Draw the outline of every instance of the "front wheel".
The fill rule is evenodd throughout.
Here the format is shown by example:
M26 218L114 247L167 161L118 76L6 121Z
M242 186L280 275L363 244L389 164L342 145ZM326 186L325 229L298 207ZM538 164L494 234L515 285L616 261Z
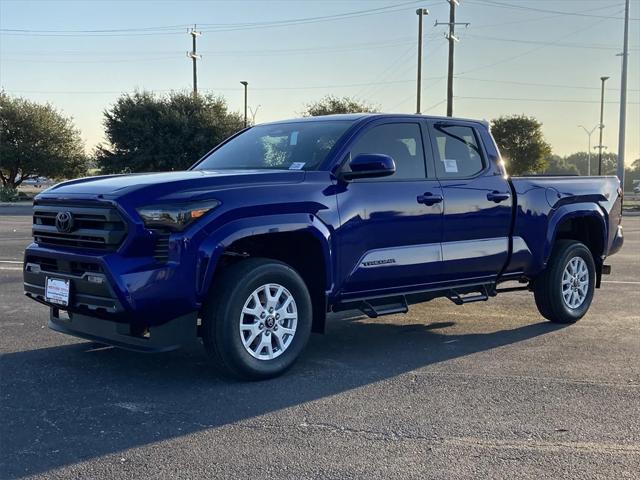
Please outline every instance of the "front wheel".
M535 281L534 290L535 301L539 311L545 318L555 323L574 323L584 316L588 310L592 301L595 287L595 264L590 250L583 244L577 241L569 240L561 240L555 245L546 268Z
M294 270L284 263L267 259L251 258L230 266L216 280L203 312L202 336L206 351L214 363L223 373L237 378L258 380L274 377L281 374L291 366L304 348L310 335L312 319L312 309L310 296L304 281Z

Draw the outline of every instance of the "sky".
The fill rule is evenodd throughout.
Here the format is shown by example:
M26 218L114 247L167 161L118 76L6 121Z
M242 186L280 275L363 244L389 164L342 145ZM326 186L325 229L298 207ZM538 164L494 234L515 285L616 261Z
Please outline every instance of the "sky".
M0 87L9 94L51 104L75 121L90 152L103 139L103 114L123 91L149 90L161 93L192 89L192 65L186 54L191 48L190 25L203 33L198 38L198 89L225 97L231 110L243 110L243 80L249 82L249 107L257 109L256 123L300 116L306 105L328 94L355 97L388 112L416 112L417 7L430 10L425 18L422 108L424 114L444 115L446 111L447 28L434 22L448 22L449 5L446 0L290 0L183 1L171 0L0 0ZM543 133L557 155L587 150L587 134L578 125L591 129L599 124L601 76L610 76L606 83L603 145L617 152L622 49L624 0L460 0L456 20L470 25L456 27L459 40L455 45L454 116L491 120L501 115L524 114L536 117L543 125ZM631 0L626 156L628 164L640 155L640 0ZM592 134L592 146L598 143L598 129Z

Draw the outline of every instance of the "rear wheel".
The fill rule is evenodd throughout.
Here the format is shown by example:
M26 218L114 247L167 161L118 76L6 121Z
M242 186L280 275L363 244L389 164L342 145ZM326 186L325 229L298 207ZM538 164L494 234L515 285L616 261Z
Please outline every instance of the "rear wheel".
M593 297L595 285L595 264L590 250L583 244L577 241L569 240L562 240L557 242L550 257L547 267L535 281L534 293L537 307L540 313L549 320L555 323L571 323L575 322L584 316L589 308Z
M216 281L203 312L202 336L206 351L214 363L224 374L245 379L262 379L274 377L282 373L292 365L305 346L310 335L312 319L311 299L304 281L294 270L284 263L268 259L252 258L240 262L227 268Z

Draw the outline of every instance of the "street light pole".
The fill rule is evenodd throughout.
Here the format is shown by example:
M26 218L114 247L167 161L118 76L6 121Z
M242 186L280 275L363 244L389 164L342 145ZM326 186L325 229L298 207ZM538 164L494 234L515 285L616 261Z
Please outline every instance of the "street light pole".
M247 125L247 96L248 82L246 81L242 81L240 82L244 87L244 126L246 129Z
M595 130L598 126L599 125L594 126L591 130L589 130L585 127L582 125L578 125L578 127L582 128L586 133L588 137L588 170L587 175L591 177L591 136Z
M427 9L420 8L415 11L418 16L418 43L417 86L417 102L416 113L419 114L421 113L421 84L422 62L423 33L423 16L429 13Z
M599 150L598 157L598 175L602 175L602 151L604 147L602 146L604 123L603 125L604 102L605 81L610 77L604 76L599 79L601 79L601 95L600 116L599 131L600 129L599 138L599 144L596 148Z

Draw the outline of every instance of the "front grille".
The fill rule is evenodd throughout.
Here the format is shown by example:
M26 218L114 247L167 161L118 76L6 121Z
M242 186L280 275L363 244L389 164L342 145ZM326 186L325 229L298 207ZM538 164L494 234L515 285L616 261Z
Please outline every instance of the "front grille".
M100 206L59 204L34 204L33 221L33 233L34 241L41 245L92 249L106 251L114 251L120 246L126 235L126 225L122 218L115 208ZM56 227L56 216L62 212L66 212L71 214L73 225L69 232L61 231Z
M153 256L156 261L160 263L164 263L168 261L169 255L169 246L170 232L166 231L158 230L153 230L156 239L154 249Z

